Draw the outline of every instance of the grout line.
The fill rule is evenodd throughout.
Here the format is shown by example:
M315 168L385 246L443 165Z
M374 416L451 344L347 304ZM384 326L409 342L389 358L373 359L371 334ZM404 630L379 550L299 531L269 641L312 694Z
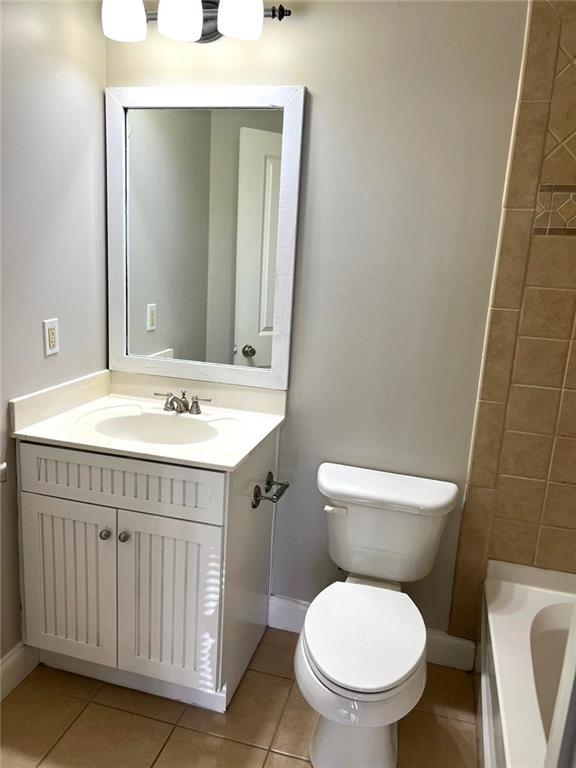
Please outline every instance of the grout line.
M31 682L27 682L27 677L20 684L21 686L25 684L37 690L42 690L79 701L83 702L87 705L93 702L93 698L87 698L67 692L65 693L58 689L47 685L43 685Z
M181 716L179 718L177 722L165 720L153 715L145 715L140 712L105 703L93 700L87 703L94 703L95 705L116 711L122 712L144 718L176 727ZM137 691L137 689L126 688L126 690L133 691ZM178 703L182 703L175 700L171 699L169 700ZM156 694L144 694L153 696Z
M35 765L40 766L53 751L62 740L68 732L86 710L90 703L90 702L84 700L85 705L74 719L70 723L64 731L56 741L50 748L42 757L41 760Z
M526 283L526 288L531 289L536 289L542 291L561 293L569 292L570 293L576 293L576 288L566 287L556 287L541 285L537 285L527 282Z
M198 728L180 724L176 724L173 728L180 728L184 730L209 736L233 743L240 744L264 751L268 754L269 748L239 738L235 738L216 733L206 730L201 730ZM210 710L204 710L215 714L219 714L223 716L227 713L217 713Z
M555 433L545 433L511 428L504 426L504 432L519 434L530 436L549 438L553 438L556 436ZM545 479L543 478L532 478L535 479Z
M545 523L540 526L540 528L546 527L547 529L551 529L561 531L570 531L576 534L576 528L573 527L563 526L556 524L554 525Z
M288 692L286 699L282 708L281 713L273 733L267 753L268 756L272 749L273 744L280 727L285 711L286 711L289 699L296 684L295 680L293 680Z
M562 17L555 7L547 0L547 4L554 13L560 20L560 21L562 25Z
M570 342L570 338L566 337L563 338L555 337L535 336L519 334L517 336L517 340L522 339L534 340L543 341L566 342Z
M442 717L445 719L460 723L467 723L470 725L475 724L477 720L476 714L474 714L474 719L472 720L468 718L463 717L459 717L443 714L437 712L432 709L427 709L420 705L419 701L415 706L412 711L419 711L431 715L435 717ZM471 674L471 672L466 672L463 670L457 670L462 672L465 674Z
M156 765L159 758L163 752L168 742L172 736L178 725L173 724L173 726L159 750L156 756L150 764L150 768Z

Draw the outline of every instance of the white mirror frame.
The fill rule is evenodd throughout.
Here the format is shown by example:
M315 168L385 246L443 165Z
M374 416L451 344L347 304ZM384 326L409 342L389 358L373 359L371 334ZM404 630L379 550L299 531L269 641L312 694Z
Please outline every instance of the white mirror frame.
M131 87L106 89L108 252L109 327L109 368L114 370L230 384L286 390L288 381L301 152L305 88L300 86L195 87ZM272 108L283 108L283 128L273 334L271 369L267 369L192 361L158 358L127 354L126 173L126 110L130 108Z

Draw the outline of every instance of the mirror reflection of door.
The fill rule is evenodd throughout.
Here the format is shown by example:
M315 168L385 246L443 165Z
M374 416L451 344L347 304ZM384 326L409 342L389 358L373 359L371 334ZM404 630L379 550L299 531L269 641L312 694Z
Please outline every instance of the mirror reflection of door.
M234 358L235 364L267 368L271 366L275 282L282 138L280 133L243 127L240 132L236 269L236 284Z

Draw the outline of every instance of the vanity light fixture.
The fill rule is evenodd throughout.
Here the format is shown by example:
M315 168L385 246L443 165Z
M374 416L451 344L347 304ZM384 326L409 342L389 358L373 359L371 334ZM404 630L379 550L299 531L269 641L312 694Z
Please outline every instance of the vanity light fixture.
M225 36L241 40L256 40L261 36L264 18L281 21L291 15L292 11L281 5L264 8L264 0L160 0L158 11L145 11L143 0L102 0L102 25L105 36L120 42L135 42L145 40L147 32L146 23L157 21L159 33L167 37L180 41L213 42Z
M201 0L160 0L158 8L158 16L157 21L159 33L168 38L185 42L196 42L202 37L204 21L204 14Z
M113 40L121 42L138 42L146 39L147 33L147 18L143 0L103 0L101 14L102 28L105 36Z
M262 36L264 13L264 0L220 0L218 11L217 23L218 31L225 36L241 40L257 40Z

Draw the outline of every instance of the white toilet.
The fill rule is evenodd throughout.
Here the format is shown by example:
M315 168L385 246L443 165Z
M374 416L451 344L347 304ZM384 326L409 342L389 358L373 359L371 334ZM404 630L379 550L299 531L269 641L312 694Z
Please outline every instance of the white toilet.
M424 578L431 570L448 515L456 503L458 487L451 483L326 463L318 469L318 488L332 503L326 507L330 555L337 565L351 574L346 581L332 584L319 594L309 607L295 655L295 675L303 696L320 717L310 744L310 755L314 768L393 768L397 763L397 722L411 711L422 695L426 680L426 630L421 614L411 599L402 592L398 582L410 582Z

